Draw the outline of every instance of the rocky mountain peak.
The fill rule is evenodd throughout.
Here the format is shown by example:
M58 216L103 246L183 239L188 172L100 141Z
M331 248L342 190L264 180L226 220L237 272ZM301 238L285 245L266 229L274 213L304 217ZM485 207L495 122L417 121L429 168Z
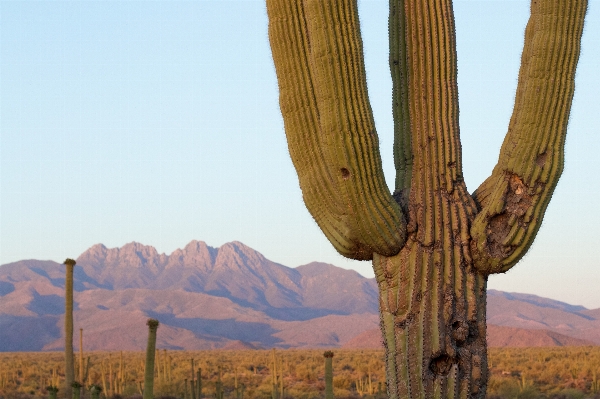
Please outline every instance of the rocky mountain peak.
M260 253L242 243L237 241L233 241L225 244L218 248L218 252L215 261L215 267L219 268L225 266L239 268L248 268L253 269L257 267L260 267L269 261Z
M82 253L76 260L78 264L82 262L90 262L97 261L105 259L109 250L105 245L100 243L94 245Z

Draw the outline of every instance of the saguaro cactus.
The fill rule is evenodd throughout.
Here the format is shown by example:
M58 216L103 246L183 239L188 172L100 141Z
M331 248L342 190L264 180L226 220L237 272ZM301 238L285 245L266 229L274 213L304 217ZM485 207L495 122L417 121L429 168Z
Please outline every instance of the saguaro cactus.
M54 386L51 385L46 388L49 394L49 399L56 399L57 397L57 393L59 389L55 386Z
M147 319L148 335L146 355L145 372L143 395L143 399L153 399L153 390L155 366L154 365L155 359L156 337L157 329L159 325L159 321L154 319Z
M80 390L80 394L84 394L83 389L84 391L84 385L83 385L85 380L84 367L83 343L83 330L81 327L79 330L79 374Z
M73 389L72 394L72 398L75 399L80 399L80 392L82 385L82 384L76 381L74 381L71 385L71 386Z
M333 370L332 361L334 354L331 350L324 352L325 364L325 399L334 399L333 388Z
M531 0L531 16L527 26L514 110L497 164L488 179L471 195L463 180L458 121L457 71L454 20L451 0L390 0L389 28L390 66L393 83L392 103L395 126L394 158L396 169L395 191L391 194L384 181L375 128L367 92L356 0L266 0L269 19L269 36L280 89L280 102L289 148L308 210L337 251L348 258L372 261L379 289L381 326L386 352L387 391L390 398L458 397L484 398L488 379L485 316L487 276L506 271L518 262L532 243L563 167L565 133L574 89L574 79L587 0Z
M89 391L92 399L99 399L100 397L100 393L102 392L102 388L98 385L94 384L89 387Z
M72 385L74 381L74 362L73 339L73 273L76 262L75 260L68 258L63 262L66 267L65 286L65 394L67 398L71 398L73 389Z

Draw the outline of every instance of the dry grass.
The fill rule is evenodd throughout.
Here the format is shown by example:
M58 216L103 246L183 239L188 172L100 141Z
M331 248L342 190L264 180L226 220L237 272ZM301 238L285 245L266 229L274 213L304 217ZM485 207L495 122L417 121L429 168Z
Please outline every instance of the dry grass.
M489 355L491 376L488 391L488 398L519 399L537 398L560 399L600 398L600 347L561 347L557 348L490 348ZM244 399L269 398L273 389L272 380L272 352L251 350L231 351L160 351L155 378L155 397L160 398L183 398L185 394L185 379L191 380L191 358L197 368L202 368L203 397L213 398L220 368L226 398L238 398L234 386L237 377L239 390L244 385ZM59 388L58 398L64 391L64 358L62 352L44 353L0 353L0 399L41 398L49 397L45 387L56 384ZM334 350L334 390L336 398L385 398L379 389L384 390L384 355L382 350ZM120 352L94 352L89 354L89 367L85 385L96 384L104 387L102 397L123 398L140 398L140 387L143 380L145 354L141 352L122 352L122 369ZM324 397L324 365L323 350L290 350L276 350L278 374L283 370L284 397L300 399L319 398Z

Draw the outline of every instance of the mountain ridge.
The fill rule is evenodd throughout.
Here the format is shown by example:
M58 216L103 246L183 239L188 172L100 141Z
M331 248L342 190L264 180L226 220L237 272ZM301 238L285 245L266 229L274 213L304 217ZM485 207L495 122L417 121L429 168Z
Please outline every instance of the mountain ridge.
M231 347L265 348L270 347L343 347L361 334L378 335L378 292L375 280L330 264L315 262L292 268L271 261L259 252L236 240L215 249L202 241L194 240L169 255L159 253L154 247L132 241L119 248L108 248L102 244L95 244L78 257L74 273L75 328L84 328L84 346L86 350L107 349L141 350L145 344L145 319L152 317L160 319L159 346L174 349L209 349ZM55 262L29 259L0 266L0 351L17 350L59 350L63 344L61 338L64 313L64 265ZM511 345L517 342L589 342L600 345L600 309L590 309L532 295L488 290L488 324L518 330L506 330L526 338L501 341ZM540 334L559 338L555 340L538 338Z

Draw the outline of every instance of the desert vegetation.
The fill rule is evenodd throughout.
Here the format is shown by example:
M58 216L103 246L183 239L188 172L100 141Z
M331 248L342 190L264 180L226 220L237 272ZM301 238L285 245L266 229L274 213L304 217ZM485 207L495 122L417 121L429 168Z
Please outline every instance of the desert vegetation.
M331 360L333 371L333 394L335 398L386 398L385 385L384 350L335 350L333 358L324 356L323 350L301 350L297 349L277 350L180 351L156 348L154 366L154 398L161 398L279 398L326 398L326 362ZM600 398L600 347L560 347L556 348L491 348L489 354L491 376L487 396L494 399L527 398L567 399ZM35 353L0 353L0 399L50 398L54 392L48 387L57 387L56 398L65 398L65 379L64 354L57 352L39 352ZM90 386L102 398L142 398L146 352L90 352L85 355L83 371L86 380L81 398L93 398ZM76 360L75 371L79 371L81 360Z

